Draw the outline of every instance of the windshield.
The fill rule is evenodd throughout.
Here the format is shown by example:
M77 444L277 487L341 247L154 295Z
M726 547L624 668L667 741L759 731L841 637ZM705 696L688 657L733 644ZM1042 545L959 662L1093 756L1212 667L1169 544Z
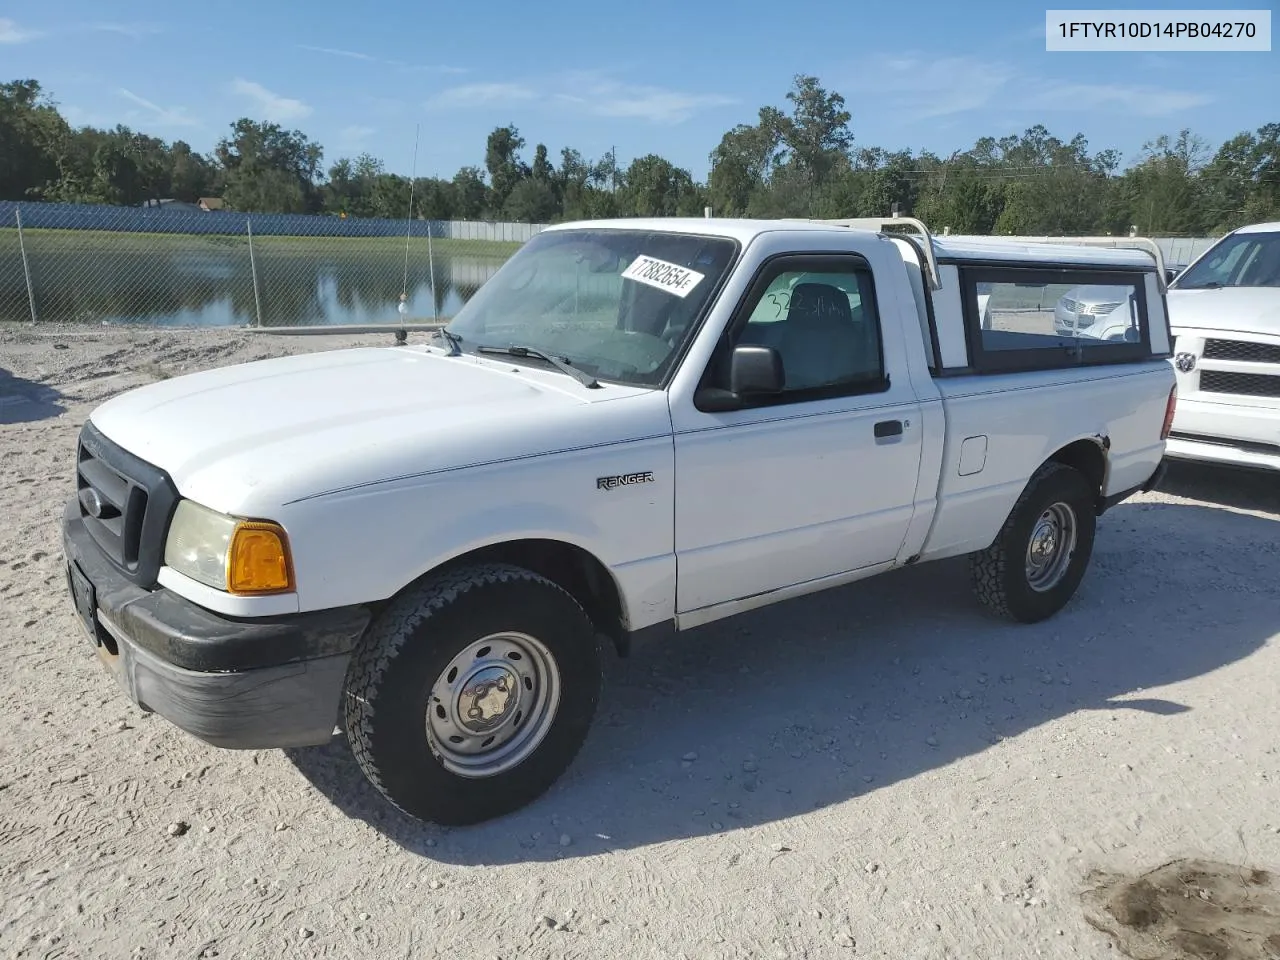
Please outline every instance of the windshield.
M461 338L460 347L468 353L481 346L505 348L516 346L557 356L601 379L646 386L660 384L678 355L678 350L736 255L737 244L728 238L634 230L571 229L546 231L532 238L478 290L445 329Z
M1251 232L1234 234L1224 239L1207 255L1178 276L1173 285L1175 289L1192 289L1212 287L1280 287L1280 232Z

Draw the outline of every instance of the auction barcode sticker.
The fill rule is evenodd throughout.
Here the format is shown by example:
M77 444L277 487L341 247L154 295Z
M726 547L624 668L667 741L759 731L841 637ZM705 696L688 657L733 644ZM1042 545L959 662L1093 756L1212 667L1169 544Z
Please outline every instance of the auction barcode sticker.
M665 290L683 298L704 278L703 274L681 266L651 257L639 255L620 276L632 280Z
M1154 51L1207 52L1271 52L1271 29L1272 11L1268 9L1218 10L1046 10L1046 50L1062 52Z

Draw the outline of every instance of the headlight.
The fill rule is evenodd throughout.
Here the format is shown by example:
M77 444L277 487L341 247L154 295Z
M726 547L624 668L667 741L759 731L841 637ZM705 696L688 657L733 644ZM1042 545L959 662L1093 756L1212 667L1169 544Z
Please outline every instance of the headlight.
M277 524L261 521L248 521L221 514L188 500L181 500L177 506L170 526L165 549L165 563L176 571L214 588L234 594L253 595L287 592L293 588L293 575L285 531Z

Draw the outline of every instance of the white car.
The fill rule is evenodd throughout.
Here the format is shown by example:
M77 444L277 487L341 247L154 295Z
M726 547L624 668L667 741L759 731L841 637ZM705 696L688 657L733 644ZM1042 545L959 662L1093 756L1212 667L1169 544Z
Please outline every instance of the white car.
M1060 336L1089 338L1105 341L1123 340L1139 335L1133 299L1123 285L1095 284L1072 288L1057 301L1054 313L1054 329Z
M1167 453L1171 458L1280 471L1280 221L1246 226L1226 235L1178 275L1167 292L1172 330L1176 340L1174 361L1180 398Z
M1028 623L1050 617L1074 596L1089 564L1098 514L1156 480L1175 399L1161 276L1144 253L1077 246L964 242L880 231L887 222L633 219L552 226L522 246L430 343L309 354L215 369L140 387L101 404L84 425L63 526L69 593L92 645L132 700L219 747L262 748L326 743L340 724L367 778L392 802L415 817L458 825L507 813L541 795L569 765L585 738L600 696L602 646L626 653L637 639L680 630L911 564L969 554L977 597L997 614ZM977 285L996 301L1067 279L1121 283L1136 299L1138 341L1067 345L1050 331L982 330Z

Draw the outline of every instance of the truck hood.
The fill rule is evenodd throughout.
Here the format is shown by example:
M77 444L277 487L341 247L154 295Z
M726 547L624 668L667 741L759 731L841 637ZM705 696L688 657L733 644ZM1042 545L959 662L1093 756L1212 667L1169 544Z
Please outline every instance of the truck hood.
M1216 289L1169 289L1166 296L1171 327L1175 330L1182 328L1245 333L1280 334L1280 287L1225 287Z
M669 433L670 421L663 392L608 384L590 390L564 374L470 355L452 358L423 347L376 347L318 352L223 367L163 381L124 393L93 410L90 419L105 436L168 473L182 495L229 514L267 516L272 508L300 499L401 478Z

